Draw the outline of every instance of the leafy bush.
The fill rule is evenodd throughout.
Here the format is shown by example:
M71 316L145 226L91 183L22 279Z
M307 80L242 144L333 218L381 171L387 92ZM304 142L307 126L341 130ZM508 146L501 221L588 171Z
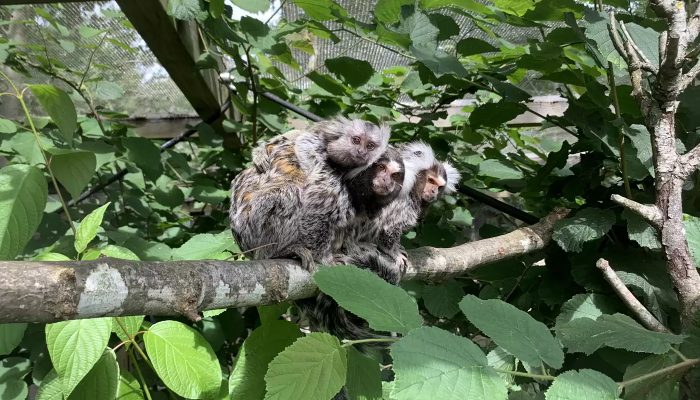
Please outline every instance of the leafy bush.
M227 227L228 186L231 179L249 164L250 149L259 141L288 129L289 111L261 96L265 90L325 118L339 113L391 124L394 141L422 139L463 171L465 185L500 194L511 204L541 217L559 205L576 209L553 229L553 243L541 254L502 261L445 282L406 282L397 288L353 266L323 269L313 276L319 288L375 329L400 335L343 342L327 333L303 333L295 323L295 309L288 304L205 312L201 321L132 316L35 324L0 324L0 390L6 398L26 398L29 384L38 387L38 399L83 398L140 398L329 399L343 388L350 399L669 399L697 395L700 323L687 315L667 272L662 242L650 222L610 200L612 194L623 194L642 203L653 203L656 193L651 136L627 75L628 66L609 37L610 18L601 8L612 9L655 69L659 67L658 35L667 27L642 2L504 1L378 0L370 20L359 19L334 0L292 1L307 17L273 26L250 16L234 21L224 0L170 0L167 11L175 18L196 22L209 45L196 64L203 70L217 68L219 51L233 60L231 102L243 117L217 125L197 124L197 136L162 150L162 141L140 138L119 112L106 107L126 100L121 85L101 78L108 66L92 64L92 53L112 48L131 48L113 32L86 25L67 29L56 16L62 9L33 8L25 20L7 23L36 23L46 41L75 49L74 33L89 41L74 54L86 67L76 71L50 56L45 43L25 43L16 38L0 39L0 59L5 65L3 102L18 102L22 115L12 119L0 118L0 153L8 162L0 171L0 259L45 261L94 260L103 256L142 261L244 260ZM432 204L422 224L402 239L406 247L457 245L476 238L492 237L519 226L512 218L494 215L460 194ZM303 64L301 54L315 54L319 40L389 52L402 62L379 71L368 62L341 55L313 68ZM621 281L668 332L651 331L639 323L594 265L601 256L610 261ZM563 116L543 116L540 128L506 126L506 122L531 110L529 102L536 91L559 93L569 104ZM697 266L700 256L700 209L697 172L683 186L685 233ZM692 149L700 140L694 108L698 91L692 86L681 95L677 110L678 149ZM354 345L378 342L390 343L388 354L362 354ZM468 95L474 102L449 118L444 106ZM269 9L269 0L232 2L252 12ZM284 72L301 71L310 84L302 91ZM52 78L47 84L21 84L40 72ZM100 186L100 192L79 201L84 190ZM132 29L122 15L113 15L125 30ZM440 128L433 123L446 117L450 126ZM120 175L119 184L98 185Z

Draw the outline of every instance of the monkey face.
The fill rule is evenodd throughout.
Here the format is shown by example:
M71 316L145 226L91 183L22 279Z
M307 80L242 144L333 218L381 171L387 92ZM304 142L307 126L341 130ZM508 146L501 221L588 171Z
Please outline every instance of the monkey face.
M355 120L351 122L344 134L339 137L327 145L327 152L329 160L342 167L351 168L366 166L373 163L385 151L388 141L388 128L384 127L379 127L368 122Z
M385 196L398 195L404 178L404 169L403 164L400 159L396 160L382 158L373 165L372 172L371 188L374 193L380 196Z
M418 176L416 187L418 190L418 194L422 201L427 203L435 201L444 191L447 181L447 177L446 172L441 163L436 163L428 169L421 171Z

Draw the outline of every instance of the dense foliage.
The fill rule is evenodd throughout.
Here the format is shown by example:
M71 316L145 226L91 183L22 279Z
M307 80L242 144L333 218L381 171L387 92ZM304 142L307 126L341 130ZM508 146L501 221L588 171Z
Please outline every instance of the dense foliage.
M40 399L81 398L139 398L329 399L344 386L351 399L676 399L696 380L700 343L700 324L684 329L682 335L647 330L634 319L594 265L600 256L607 258L625 284L657 319L674 332L681 332L678 300L666 272L658 238L647 221L609 201L611 194L624 194L641 202L654 202L654 174L650 136L631 91L624 61L610 42L607 9L614 9L650 61L659 60L658 37L664 26L640 1L612 0L587 4L570 0L493 0L487 4L470 0L379 0L370 20L358 20L333 0L293 0L308 18L271 25L249 16L233 21L223 0L170 0L167 9L174 18L197 21L210 47L197 63L203 69L218 68L220 52L233 60L231 102L242 118L225 120L220 126L197 125L197 136L160 152L160 142L138 137L119 111L104 106L119 103L122 87L101 77L108 66L92 64L91 53L129 45L92 26L66 27L40 6L28 23L38 21L45 43L27 43L12 37L0 40L0 59L11 73L3 76L2 102L20 102L21 118L0 120L0 153L8 162L0 171L0 260L90 260L104 256L139 260L243 259L227 228L228 184L234 175L249 165L250 148L259 141L288 129L289 111L259 96L265 90L324 117L343 114L391 124L393 141L424 140L463 172L465 185L500 193L512 204L541 217L558 205L575 209L554 231L554 243L544 253L482 268L465 277L438 283L407 282L398 289L352 266L323 269L313 277L321 289L378 330L400 333L386 354L362 354L351 344L324 333L304 334L294 322L296 311L289 305L205 312L201 322L136 316L34 324L0 324L0 391L5 399L26 398L29 385L37 385ZM484 211L464 196L450 196L432 205L422 224L403 238L407 248L425 245L447 247L478 238L495 236L517 227L515 220ZM321 39L343 44L367 43L400 56L406 63L377 71L367 61L341 56L309 70L301 63ZM508 127L506 123L527 110L532 94L520 88L526 79L567 99L568 108L562 117L546 117L539 129ZM684 198L687 240L700 263L700 179L696 173L687 183ZM684 92L678 114L679 149L698 144L697 86ZM81 71L68 68L46 50L46 41L71 48L75 34L93 42L74 51L86 63ZM467 96L477 100L439 129L432 123L447 116L444 105ZM82 192L104 181L126 169L123 180L74 205ZM282 71L303 70L311 85L302 91ZM232 1L250 11L267 10L269 0ZM52 79L45 84L24 85L23 79L41 71ZM524 40L516 43L506 38L506 32L519 32ZM462 30L455 20L467 20L473 32ZM78 116L75 104L91 112Z

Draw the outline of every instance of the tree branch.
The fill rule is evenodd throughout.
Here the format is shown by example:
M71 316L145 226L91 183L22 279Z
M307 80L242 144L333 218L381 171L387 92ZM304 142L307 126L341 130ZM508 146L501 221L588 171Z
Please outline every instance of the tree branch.
M620 36L617 21L614 12L610 12L609 15L610 20L609 33L615 48L621 55L628 65L632 87L632 94L638 101L643 112L647 114L651 107L651 100L649 96L644 90L642 83L643 77L642 71L644 63L642 62L638 53L634 48L636 46L631 39L628 33L626 33L630 40L624 42Z
M679 162L679 167L681 171L681 175L683 179L687 179L691 174L697 170L700 165L700 143L693 148L685 154L680 157Z
M648 204L642 204L619 195L613 193L611 200L629 210L634 212L658 229L662 221L662 217L661 213L656 205Z
M309 273L301 269L298 262L284 259L231 262L214 260L153 262L104 258L91 261L43 262L23 261L0 261L0 323L19 322L46 322L107 316L148 315L183 315L193 319L200 311L212 309L264 305L309 297L315 294L317 289ZM461 275L491 262L514 257L542 249L549 243L555 222L565 217L569 210L556 210L536 224L496 237L465 244L449 249L423 248L407 251L411 264L404 279L435 279Z
M640 303L629 289L625 285L611 267L607 260L602 258L597 261L596 265L602 272L606 280L625 304L639 319L645 327L654 331L667 333L671 332L660 322Z

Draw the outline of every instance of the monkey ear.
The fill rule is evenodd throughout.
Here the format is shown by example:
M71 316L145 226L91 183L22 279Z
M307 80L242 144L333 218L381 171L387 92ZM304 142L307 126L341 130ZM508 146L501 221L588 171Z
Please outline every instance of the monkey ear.
M456 189L456 185L460 182L461 176L460 172L447 161L445 161L442 163L446 173L446 184L445 188L444 193L447 194L453 193Z

